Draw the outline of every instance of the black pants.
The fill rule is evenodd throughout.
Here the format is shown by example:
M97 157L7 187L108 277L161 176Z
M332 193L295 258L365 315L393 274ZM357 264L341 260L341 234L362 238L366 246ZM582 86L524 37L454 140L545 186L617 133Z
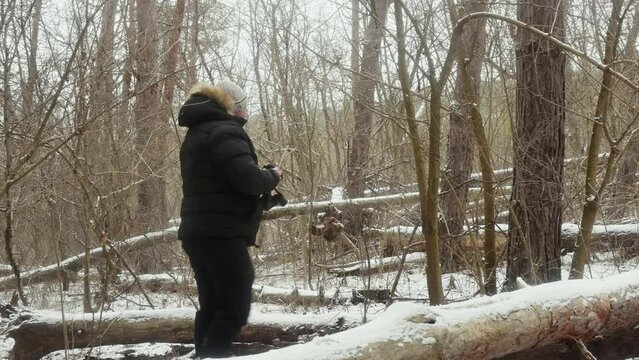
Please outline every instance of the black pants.
M242 238L224 239L204 238L182 239L182 246L188 256L195 275L197 286L200 307L195 316L194 339L196 354L201 357L224 357L230 355L230 347L231 343L239 333L242 326L247 323L251 301L251 290L254 279L254 269L247 248L247 240Z

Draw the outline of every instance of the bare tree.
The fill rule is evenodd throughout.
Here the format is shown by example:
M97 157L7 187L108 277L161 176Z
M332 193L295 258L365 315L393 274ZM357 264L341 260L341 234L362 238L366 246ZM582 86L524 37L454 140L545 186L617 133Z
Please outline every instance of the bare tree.
M415 116L415 109L412 99L411 86L408 73L408 68L406 60L406 49L403 19L402 5L400 0L395 0L394 6L398 43L398 59L399 77L401 82L408 129L412 145L417 177L420 199L420 205L422 230L425 235L428 230L427 225L431 219L429 219L428 196L430 195L428 191L428 182L429 178L426 171L427 164ZM427 254L429 257L427 265L428 287L430 300L431 304L441 304L443 301L443 292L441 288L441 280L435 280L440 277L439 264L433 265L433 254L439 255L439 248L430 246L427 250Z
M628 202L637 196L637 189L635 184L637 181L637 173L639 169L639 132L635 132L628 141L628 144L619 162L618 168L612 190L613 196L614 219L621 219L625 216ZM635 2L635 11L631 28L627 38L624 54L624 59L635 62L639 61L639 55L636 44L639 33L639 3ZM639 71L636 65L630 64L624 67L624 72L628 78L632 79L636 82L639 81ZM639 101L639 97L636 92L633 95L631 91L630 99L635 100L628 103L635 104ZM631 116L637 118L639 114L636 109L628 109Z
M485 42L484 19L478 23L468 22L469 29L465 29L461 36L457 37L458 41L454 44L456 52L458 69L456 89L459 105L463 109L462 113L466 116L465 121L470 123L479 152L484 200L484 246L483 250L484 268L484 279L481 278L481 274L477 274L481 290L491 295L497 294L496 281L496 265L495 230L495 187L491 154L491 150L484 126L484 122L479 109L479 88L480 66L474 63L480 60L467 52L476 47L478 42ZM479 33L472 44L464 36L470 29L474 33ZM457 15L451 0L450 9L453 24L457 22ZM458 141L470 141L470 139L459 139ZM466 186L466 196L467 186L463 182L460 186ZM451 125L452 118L460 115L451 115ZM473 12L484 10L480 8ZM483 31L484 37L480 36ZM460 215L465 216L465 212Z
M364 193L364 187L367 174L367 164L369 159L370 139L373 123L373 113L375 86L375 79L379 78L380 66L380 52L386 18L391 2L390 0L370 0L370 18L362 40L362 54L359 66L359 72L355 75L356 79L353 84L353 96L354 106L353 110L354 124L354 132L351 138L348 156L346 189L350 198L361 197ZM360 234L363 223L362 212L353 212L348 223L348 231L354 235Z
M619 154L617 149L612 149L611 156L607 161L607 168L599 187L597 176L599 151L602 141L603 133L608 125L609 110L612 97L613 77L609 70L605 68L601 82L601 87L597 101L588 152L586 174L585 193L586 197L581 218L579 235L577 239L576 247L571 266L570 279L582 279L585 265L590 253L590 249L592 230L598 212L603 191L611 179L611 171ZM615 61L619 39L620 29L622 22L622 16L623 0L613 0L613 6L607 29L603 63L609 66Z
M517 64L517 92L516 127L514 131L514 170L508 240L507 287L515 283L517 277L522 277L526 282L534 284L561 279L560 238L562 211L562 186L564 151L565 87L564 83L565 57L563 50L548 41L538 39L531 33L520 28L517 32L516 44ZM560 0L549 0L537 1L519 0L517 4L517 19L560 39L564 39L564 2Z
M440 167L441 159L442 101L443 93L454 64L457 43L460 33L454 31L446 56L441 65L441 72L437 74L432 48L428 46L428 42L420 23L402 2L398 0L412 24L419 37L420 45L420 51L424 52L428 66L428 71L424 74L427 78L430 85L430 106L429 110L430 120L428 128L428 148L427 152L428 164L427 188L420 184L420 193L426 193L425 198L421 206L422 231L425 239L427 260L426 271L430 303L434 305L444 303L444 297L441 279L440 249L439 240L439 189L441 172Z
M176 78L177 78L176 72L178 64L179 44L183 20L185 14L186 0L176 1L172 19L170 26L168 38L164 47L166 55L164 62L164 72L166 77L163 86L162 106L163 110L163 115L160 121L164 124L168 124L172 114L171 109L174 99Z
M447 148L447 163L443 178L441 204L443 219L440 253L441 251L442 271L447 272L453 272L458 270L462 264L459 244L463 233L463 228L466 217L466 205L468 201L468 186L473 164L473 146L474 142L470 114L473 103L470 96L465 90L461 75L457 75L454 92L456 106L450 114ZM458 56L472 81L474 94L479 94L481 82L481 67L485 52L486 42L485 19L477 19L466 24L459 40L458 51L462 51ZM487 7L487 1L464 0L461 4L458 12L460 16L471 13L485 11Z
M137 132L135 141L137 154L139 158L137 166L142 181L138 191L137 227L146 230L157 228L166 223L168 219L167 210L165 181L163 177L166 153L167 124L162 121L160 103L160 87L157 76L159 64L158 59L157 7L155 0L135 0L137 27L135 60L136 64L136 79L135 92L136 96L135 113L135 123Z

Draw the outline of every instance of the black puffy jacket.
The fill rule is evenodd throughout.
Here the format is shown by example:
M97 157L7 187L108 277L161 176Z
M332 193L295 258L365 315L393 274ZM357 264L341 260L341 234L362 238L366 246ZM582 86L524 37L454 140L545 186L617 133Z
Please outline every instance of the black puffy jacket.
M181 209L181 221L178 236L183 240L194 238L246 238L250 246L254 243L262 211L261 194L269 192L275 188L279 181L279 176L272 171L258 167L254 145L243 128L246 120L232 115L228 112L234 105L232 98L223 90L207 85L198 85L191 91L191 95L180 110L178 121L180 126L189 127L180 152L181 172L183 184L183 197Z

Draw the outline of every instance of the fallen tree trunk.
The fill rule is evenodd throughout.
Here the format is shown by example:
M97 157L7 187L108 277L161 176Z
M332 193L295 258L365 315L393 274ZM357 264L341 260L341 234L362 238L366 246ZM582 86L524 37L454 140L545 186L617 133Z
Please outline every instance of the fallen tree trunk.
M65 348L63 333L67 333L71 348L80 348L91 346L121 344L132 344L148 342L183 343L192 343L194 309L166 309L145 311L105 312L101 314L65 314L64 320L59 312L45 311L20 311L9 325L9 329L6 334L16 341L11 354L18 359L38 359L45 354ZM337 319L310 315L280 314L258 314L251 314L248 325L243 328L237 341L246 343L257 342L271 346L274 342L298 342L300 337L319 333L323 335L341 331L353 324L346 324L343 318Z
M630 255L639 253L639 223L632 223L629 224L594 225L592 232L592 246L595 251L608 251L618 249L622 249ZM413 232L413 226L398 226L384 229L366 229L365 231L369 236L376 237L389 237L394 238L393 241L406 245ZM562 248L569 252L574 250L575 243L579 232L579 228L577 224L563 223L561 234ZM508 224L496 224L497 232L505 236L508 231ZM416 235L421 235L421 229L418 229ZM478 233L482 234L484 231L480 228Z
M308 305L317 305L342 304L352 300L352 296L338 292L327 293L322 289L318 291L300 289L296 288L292 289L285 289L262 285L258 284L254 284L252 288L253 301L261 303ZM121 279L117 285L120 292L124 293L137 292L139 285L151 292L188 292L194 294L198 293L194 283L185 279L177 279L167 274L143 274L138 277L139 284L136 284L133 278L129 277Z
M27 285L56 280L58 271L72 272L76 272L80 270L86 257L84 252L61 261L60 264L54 264L21 273L21 280L25 286ZM113 244L114 248L121 252L128 251L134 249L141 249L161 243L171 242L177 240L177 227L173 227L164 230L148 233L130 238ZM12 274L11 276L0 277L0 291L4 291L11 289L15 286L15 278ZM101 258L105 256L104 250L101 247L90 250L89 255L93 258Z
M633 223L634 224L604 225L594 225L592 230L591 241L592 250L597 251L608 251L618 249L623 249L629 255L636 255L639 251L639 224ZM562 224L562 247L568 251L574 251L579 231L578 225L574 224Z
M76 349L69 352L62 350L55 351L44 357L48 360L68 359L69 360L94 360L92 359L106 360L173 360L188 353L194 349L194 345L177 343L144 343L140 344L114 345L92 347L83 349Z
M317 263L316 266L326 268L329 273L341 276L366 275L366 274L378 272L388 272L397 270L401 264L401 257L397 256L381 258L373 258L369 260L364 260L342 265L335 265L325 266ZM423 252L417 252L406 255L405 263L424 263L426 258Z
M493 359L524 350L561 342L570 337L586 342L597 337L635 328L639 323L639 269L601 280L575 280L550 283L489 297L479 298L464 302L434 307L412 303L397 303L388 308L386 312L367 324L336 334L317 339L305 344L292 346L262 355L251 356L252 360L276 358L280 360L297 359L330 360L351 359L367 360L388 359L462 359L466 360Z

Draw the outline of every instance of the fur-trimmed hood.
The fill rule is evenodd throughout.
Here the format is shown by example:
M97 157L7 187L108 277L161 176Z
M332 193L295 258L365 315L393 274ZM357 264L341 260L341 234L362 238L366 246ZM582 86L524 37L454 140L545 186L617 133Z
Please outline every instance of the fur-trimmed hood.
M200 96L216 101L220 105L227 111L231 111L234 106L234 101L232 97L227 92L220 88L204 83L198 83L192 87L189 93L189 97Z
M180 110L178 118L178 122L180 126L191 127L199 123L206 121L229 120L239 121L240 118L234 116L229 113L234 108L234 100L227 92L218 87L203 83L198 83L192 87L189 93L189 97Z

